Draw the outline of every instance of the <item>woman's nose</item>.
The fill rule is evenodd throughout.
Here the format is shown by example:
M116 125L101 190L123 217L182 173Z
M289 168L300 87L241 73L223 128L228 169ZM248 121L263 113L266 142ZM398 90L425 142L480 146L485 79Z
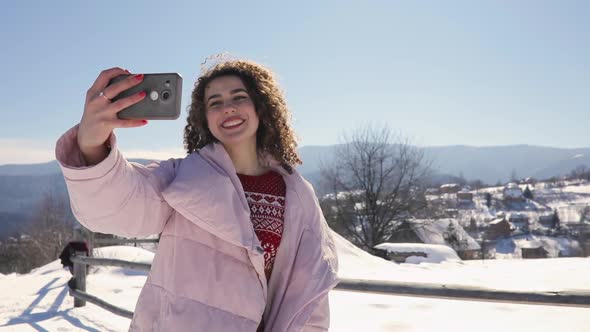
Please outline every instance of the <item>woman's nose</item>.
M231 102L227 103L224 103L223 108L224 113L231 113L235 112L236 108L234 104Z

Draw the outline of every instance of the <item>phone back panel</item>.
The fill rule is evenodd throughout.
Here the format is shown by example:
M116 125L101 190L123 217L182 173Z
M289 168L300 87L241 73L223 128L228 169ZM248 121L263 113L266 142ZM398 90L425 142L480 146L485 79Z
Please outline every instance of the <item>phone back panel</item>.
M180 116L182 89L182 77L177 73L156 73L154 74L145 74L142 82L138 85L124 91L111 100L114 101L133 95L142 91L146 91L146 97L139 102L117 113L119 119L140 119L159 120L168 119L172 120L176 119ZM109 85L130 76L131 75L124 75L113 79L109 83Z

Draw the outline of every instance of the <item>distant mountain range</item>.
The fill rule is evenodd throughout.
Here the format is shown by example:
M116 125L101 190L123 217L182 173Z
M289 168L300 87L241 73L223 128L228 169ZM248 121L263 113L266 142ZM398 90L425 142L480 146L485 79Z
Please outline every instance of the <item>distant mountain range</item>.
M47 193L51 193L56 196L67 197L67 191L64 179L57 161L44 163L24 165L4 165L0 166L0 241L10 235L19 230L35 213L43 197ZM132 159L132 161L136 161L144 164L150 161L142 159Z
M56 174L61 174L60 168L56 160L44 163L30 164L10 164L0 165L0 176L36 176ZM143 159L129 159L132 161L138 162L144 164L149 163L151 160Z
M565 149L523 145L514 145L512 146L484 147L455 146L427 147L423 148L425 156L432 161L433 170L438 177L457 177L461 175L468 180L481 180L489 184L508 181L513 174L520 178L532 177L542 179L568 174L580 164L590 168L590 148ZM303 174L317 174L321 162L331 162L334 157L334 152L338 146L308 146L300 149L300 153L304 163L298 170Z
M590 148L565 149L520 145L513 146L487 147L452 146L423 148L426 155L432 162L437 182L452 181L453 177L461 175L468 180L479 179L489 184L508 181L513 174L520 178L531 177L541 179L564 175L580 165L590 166ZM17 228L33 211L45 192L52 191L59 194L67 194L64 180L57 162L52 162L24 165L0 165L0 236ZM337 145L331 146L307 146L300 149L301 158L305 162L298 169L317 189L320 177L320 167L322 163L329 163L333 161ZM131 159L145 165L151 161L144 159Z
M583 165L590 167L590 148L565 149L524 145L515 145L511 146L485 147L455 146L427 147L423 148L425 154L432 162L434 171L439 174L454 176L462 175L468 180L474 180L478 179L490 184L508 181L514 173L518 178L533 177L540 179L564 175L570 172L578 166ZM298 167L299 172L305 175L310 175L318 172L322 162L327 163L332 162L337 145L329 146L306 146L299 149L304 164ZM20 165L0 165L0 176L31 176L48 175L60 173L59 165L55 161L44 163ZM132 160L144 164L149 163L148 159L134 159Z

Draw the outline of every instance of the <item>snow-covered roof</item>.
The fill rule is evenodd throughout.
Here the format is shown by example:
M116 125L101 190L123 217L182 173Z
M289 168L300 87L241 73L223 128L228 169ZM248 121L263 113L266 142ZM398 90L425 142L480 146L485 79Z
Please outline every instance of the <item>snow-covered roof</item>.
M397 253L401 252L405 253L412 252L420 252L425 253L428 257L416 256L410 256L406 259L406 263L419 263L423 262L434 263L440 263L449 260L461 260L455 251L451 248L445 245L428 244L418 243L382 243L374 247L377 249L385 250L391 253Z
M573 184L564 188L563 189L564 192L573 193L586 194L590 194L590 183L586 182L582 182L574 184Z
M506 188L503 193L505 197L510 197L517 198L522 197L523 193L523 191L518 187L514 188Z
M350 197L352 195L360 195L364 192L361 190L356 190L356 191L349 192L351 191L343 191L339 192L335 195L334 193L325 194L323 197L325 199L331 199L333 200L337 198L340 199L346 199Z
M493 225L498 224L502 222L506 221L505 218L496 218L489 222L490 225Z

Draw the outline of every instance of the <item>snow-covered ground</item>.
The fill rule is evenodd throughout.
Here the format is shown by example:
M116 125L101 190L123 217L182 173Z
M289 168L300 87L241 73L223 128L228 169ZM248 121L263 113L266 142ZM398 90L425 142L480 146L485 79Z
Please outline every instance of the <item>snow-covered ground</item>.
M584 207L590 206L590 182L585 182L574 181L570 182L563 182L562 186L552 186L546 183L539 183L535 185L533 193L542 200L552 209L556 209L562 222L580 222L580 215Z
M523 332L562 331L575 332L590 331L590 308L532 305L422 298L343 291L331 291L331 307L332 331L401 331L405 332L440 331L516 331ZM570 258L525 260L445 261L441 263L397 264L372 256L357 248L339 236L335 234L340 260L340 277L348 278L453 284L486 287L509 290L529 290L543 291L573 289L590 290L590 258ZM0 331L126 331L130 321L110 313L89 303L85 307L73 308L73 298L68 295L66 283L71 275L57 260L24 275L0 275ZM121 268L101 267L92 269L87 281L87 292L133 311L140 290L145 281L146 274ZM145 249L129 247L108 247L95 249L95 256L110 257L144 262L152 260L153 254Z

